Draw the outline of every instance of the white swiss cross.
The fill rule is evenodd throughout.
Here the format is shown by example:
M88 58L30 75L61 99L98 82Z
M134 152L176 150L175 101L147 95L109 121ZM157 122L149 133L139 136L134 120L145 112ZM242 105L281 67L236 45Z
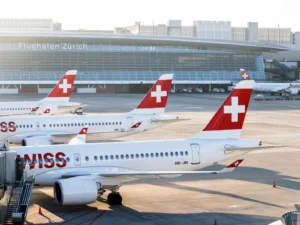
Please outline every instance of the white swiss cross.
M248 77L248 75L245 71L242 76L245 81Z
M86 133L86 129L84 129L83 128L82 133Z
M231 114L231 122L238 122L238 114L241 113L245 113L245 105L238 105L238 97L231 97L231 105L229 106L224 106L224 113L227 114Z
M63 89L63 93L67 93L68 89L72 87L72 86L70 83L69 85L67 79L63 79L63 83L61 84L59 84L59 88L62 89Z
M156 85L156 91L151 92L151 97L156 97L156 103L160 103L161 101L161 97L163 97L167 96L167 91L161 91L161 85Z

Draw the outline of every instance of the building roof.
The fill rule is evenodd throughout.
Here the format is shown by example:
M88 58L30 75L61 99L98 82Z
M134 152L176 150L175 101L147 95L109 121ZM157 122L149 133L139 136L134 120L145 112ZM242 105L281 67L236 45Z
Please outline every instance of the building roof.
M254 42L242 41L224 40L208 39L203 39L184 37L162 36L151 36L124 34L103 34L96 32L86 32L51 31L44 32L28 31L4 31L0 33L0 39L4 37L29 38L52 38L75 39L98 39L106 40L112 42L134 44L166 44L170 45L201 46L214 47L237 48L248 49L264 51L287 51L291 48L285 46L267 43Z

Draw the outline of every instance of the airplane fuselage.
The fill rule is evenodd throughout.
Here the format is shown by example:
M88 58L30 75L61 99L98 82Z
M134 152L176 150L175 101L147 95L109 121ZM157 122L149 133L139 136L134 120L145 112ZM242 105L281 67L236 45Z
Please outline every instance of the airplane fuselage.
M51 114L54 114L58 112L64 112L74 108L80 107L81 105L80 103L70 102L41 101L25 101L23 102L0 102L0 116L21 115L30 113L33 108L39 107L38 114L42 114L46 109L50 109Z
M176 118L175 116L161 115L147 115L143 114L139 115L133 114L113 114L109 115L105 114L103 115L90 115L78 116L74 115L64 116L32 116L22 117L18 116L12 117L0 117L0 139L2 142L6 140L11 143L24 145L24 138L46 137L54 143L64 143L69 141L71 139L66 135L75 135L84 127L88 127L88 139L96 135L98 139L109 139L134 134L134 133L144 131L158 127L159 123L153 121L153 119L160 118L169 119Z
M239 151L224 152L224 146L229 145L248 147L259 146L259 140L227 139L216 139L212 144L212 140L187 139L185 140L149 141L132 142L110 143L104 143L77 145L35 146L11 148L21 157L25 159L25 169L27 177L35 175L35 183L44 186L53 186L56 181L60 179L66 174L79 172L89 174L97 174L113 172L146 171L186 171L197 170L224 160L248 153ZM119 185L124 179L124 177L109 178L95 175L95 179L100 181L104 188L110 186Z

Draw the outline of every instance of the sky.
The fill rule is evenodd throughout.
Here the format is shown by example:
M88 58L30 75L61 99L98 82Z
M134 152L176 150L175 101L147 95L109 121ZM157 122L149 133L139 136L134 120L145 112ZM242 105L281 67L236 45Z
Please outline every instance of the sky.
M194 20L212 20L231 21L232 27L246 27L248 22L258 22L259 27L285 27L292 28L292 31L300 31L300 0L285 0L285 1L271 0L174 0L77 0L0 0L0 18L50 18L57 22L61 22L64 29L80 29L111 30L115 27L123 27L133 25L137 20L145 24L166 24L168 20L182 20L182 25L192 25Z

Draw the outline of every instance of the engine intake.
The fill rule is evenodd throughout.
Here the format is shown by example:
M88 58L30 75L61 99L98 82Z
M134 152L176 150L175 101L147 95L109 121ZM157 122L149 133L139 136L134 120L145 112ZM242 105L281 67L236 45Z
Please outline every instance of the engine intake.
M98 196L98 188L97 184L94 180L80 179L74 179L70 179L60 180L55 183L54 188L54 197L56 202L61 205L71 205L88 204L96 201Z
M297 95L298 94L298 90L294 88L290 88L292 89L289 89L289 93L293 95Z

